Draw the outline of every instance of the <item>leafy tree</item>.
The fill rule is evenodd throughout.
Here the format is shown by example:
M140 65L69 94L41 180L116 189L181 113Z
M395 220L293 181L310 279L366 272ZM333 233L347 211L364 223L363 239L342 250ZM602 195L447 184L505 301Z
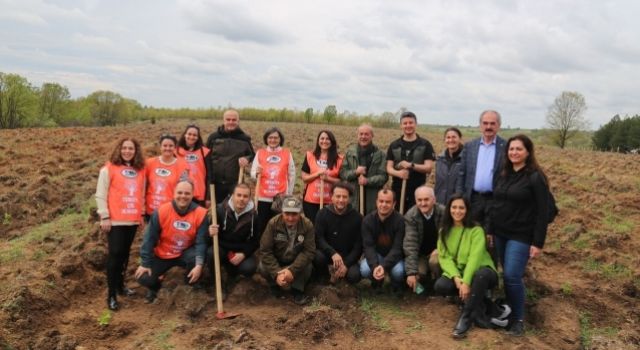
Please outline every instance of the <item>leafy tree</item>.
M131 120L135 112L139 112L142 108L140 104L135 100L123 98L120 94L109 91L97 91L87 96L87 102L89 105L90 114L95 123L102 126L109 125L115 125L118 123L126 123Z
M636 115L632 117L625 117L623 120L619 115L615 115L608 123L600 127L594 134L592 140L596 148L604 150L612 150L624 152L640 148L640 115Z
M40 118L43 120L53 120L59 125L64 125L65 123L64 117L70 101L70 94L68 88L57 83L44 83L39 91L39 108Z
M554 141L560 148L564 148L568 140L582 130L588 128L588 123L583 114L587 108L584 97L580 93L574 92L564 91L555 99L553 104L549 108L546 119L549 127L553 132L552 136Z
M304 113L304 119L306 122L307 123L311 123L313 120L314 111L313 108L307 108Z
M331 124L336 118L338 113L335 105L329 105L325 107L324 112L324 118L327 123Z
M37 102L37 97L35 91L26 78L16 74L7 74L0 72L0 128L17 128L32 125L37 125L37 121L35 117L35 110Z

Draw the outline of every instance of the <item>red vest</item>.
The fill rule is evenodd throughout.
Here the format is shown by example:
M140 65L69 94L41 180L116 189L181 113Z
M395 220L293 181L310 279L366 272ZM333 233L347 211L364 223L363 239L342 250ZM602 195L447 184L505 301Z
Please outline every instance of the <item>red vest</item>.
M288 175L289 163L291 156L290 149L282 148L278 151L270 151L266 148L258 151L257 158L258 163L262 169L260 176L260 181L258 197L267 198L272 198L279 193L283 193L286 192L288 185Z
M187 164L189 168L189 176L194 184L194 198L201 201L205 200L206 187L206 167L204 158L209 154L210 150L203 146L201 149L193 151L186 150L180 147L178 149L178 157L184 160Z
M113 221L136 222L140 222L143 211L142 205L144 197L144 184L145 178L144 169L138 170L129 166L120 165L120 166L107 162L105 165L108 171L109 177L109 186L107 203L108 205L110 219Z
M158 212L158 216L161 232L156 246L153 251L157 257L163 259L173 259L181 256L183 251L190 247L194 244L198 229L205 219L208 210L198 206L196 209L181 217L175 211L171 202L160 205Z
M320 178L316 178L311 182L307 184L304 201L309 203L320 204ZM310 175L322 169L327 169L326 160L317 160L312 152L306 151L306 160L310 170ZM323 197L324 197L323 203L326 205L331 203L331 193L332 185L328 181L324 181ZM329 170L326 174L332 177L339 177L339 170L343 161L343 157L339 155L335 166Z
M172 200L175 188L183 173L188 173L188 166L184 160L179 158L171 165L165 165L161 163L159 157L155 157L146 160L146 170L147 189L146 194L146 211L148 215L152 214L154 210L158 208L163 204Z

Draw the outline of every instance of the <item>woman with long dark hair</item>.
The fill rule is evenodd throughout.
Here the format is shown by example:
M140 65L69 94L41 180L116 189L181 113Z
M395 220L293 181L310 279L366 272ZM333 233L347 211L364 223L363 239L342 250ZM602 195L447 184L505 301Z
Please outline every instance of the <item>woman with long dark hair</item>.
M445 149L440 156L436 159L435 178L435 183L434 190L436 197L436 202L445 206L450 197L455 191L461 159L460 155L463 149L462 134L458 128L454 127L450 127L445 130L444 137Z
M306 217L314 223L315 217L320 208L320 199L322 194L323 204L331 204L331 189L334 184L340 181L339 172L343 159L342 155L338 155L336 138L332 132L328 130L321 130L318 134L314 150L306 152L306 156L302 168L301 176L305 186L303 205L303 210Z
M452 333L454 338L463 338L474 323L483 328L492 328L490 317L494 316L499 319L507 316L493 304L490 299L485 298L486 292L498 285L498 276L494 264L486 248L485 233L481 226L473 222L468 201L460 194L455 194L451 197L443 214L437 247L439 261L442 271L442 275L436 282L434 286L435 292L442 295L457 295L464 303L461 313Z
M549 216L549 197L548 182L546 176L538 164L535 157L533 141L523 133L512 137L507 141L504 165L495 185L493 193L493 202L490 214L495 246L504 271L503 275L506 297L513 311L508 326L508 334L515 336L520 336L524 334L524 324L525 288L523 278L528 260L540 255L545 242Z
M210 150L203 145L203 141L200 129L196 124L190 124L185 129L183 133L180 137L177 144L177 157L183 159L189 167L189 174L194 186L193 201L204 207L210 206L205 200L207 191L206 181L207 179L207 170L205 162L205 157L209 154Z
M107 304L110 310L117 310L119 306L117 299L118 294L128 296L133 295L134 291L125 287L124 281L128 263L131 245L138 227L143 224L145 179L144 164L145 164L140 143L132 138L126 137L119 140L106 164L100 169L95 195L97 206L97 212L100 217L100 225L101 231L107 234L108 243L107 274L108 297Z
M258 226L262 231L266 226L267 222L276 214L271 209L274 198L277 194L292 195L295 183L295 175L296 171L292 153L289 148L283 147L285 138L281 130L276 127L271 127L264 133L263 138L266 147L257 151L250 171L251 177L259 181L256 188L257 193L255 195L258 199Z

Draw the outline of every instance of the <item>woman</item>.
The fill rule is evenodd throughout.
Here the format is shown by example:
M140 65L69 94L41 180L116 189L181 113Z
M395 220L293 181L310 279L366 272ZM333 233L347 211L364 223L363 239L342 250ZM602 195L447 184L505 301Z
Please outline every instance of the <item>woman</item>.
M339 181L339 171L344 157L338 154L336 138L332 132L327 130L322 130L318 134L314 151L307 151L306 155L302 168L301 176L305 186L303 205L303 209L305 216L313 222L315 222L315 217L320 208L320 199L322 194L324 205L331 203L331 191L332 185Z
M193 201L204 207L210 206L205 200L206 193L207 189L206 184L207 174L205 160L210 151L207 147L203 146L203 141L200 129L197 125L192 124L187 126L183 133L178 141L177 157L185 161L189 168L189 174L194 186Z
M512 137L507 141L504 165L493 191L493 205L490 214L495 246L504 271L504 286L507 299L513 311L508 328L508 334L515 336L521 336L524 332L523 320L524 316L525 292L523 277L528 260L537 257L541 252L545 241L548 222L548 184L546 176L536 161L533 143L526 135L521 134Z
M291 151L287 148L283 148L284 140L284 136L280 129L276 127L272 127L265 132L263 139L266 147L257 151L250 173L252 178L260 180L257 186L257 192L255 195L258 199L258 226L260 230L265 229L267 222L275 215L271 208L275 196L279 194L292 195L295 183L295 166Z
M455 191L461 159L460 155L463 149L462 138L462 133L457 127L450 127L445 130L444 137L445 149L441 155L436 159L435 178L435 186L434 190L436 195L436 202L443 205L448 203L449 198Z
M182 159L178 159L175 155L177 140L175 136L167 134L163 134L159 139L161 155L146 160L145 170L147 183L146 196L146 212L147 218L161 205L172 200L175 188L181 177L188 176L188 164Z
M491 328L491 317L495 316L498 320L507 316L485 296L487 291L498 285L498 276L493 262L486 248L485 234L482 227L472 222L468 201L460 194L452 194L443 216L437 244L437 249L442 275L436 282L434 286L435 292L442 295L458 295L464 304L461 314L454 328L453 338L463 338L474 323L483 328Z
M108 242L107 273L108 296L107 303L110 310L117 310L119 306L117 299L117 294L128 296L135 295L134 291L124 286L124 276L128 264L130 248L139 225L143 225L144 193L145 180L144 165L144 160L139 142L131 138L122 138L116 145L109 160L100 170L95 194L97 206L97 212L100 217L100 225L101 231L107 234Z

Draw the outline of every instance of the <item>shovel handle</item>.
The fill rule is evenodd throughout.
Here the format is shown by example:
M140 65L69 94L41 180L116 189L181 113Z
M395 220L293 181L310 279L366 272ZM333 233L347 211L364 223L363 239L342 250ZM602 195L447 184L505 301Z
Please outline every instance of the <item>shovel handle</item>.
M404 215L404 208L406 192L407 181L408 180L404 179L402 181L401 193L400 204L400 214Z
M213 238L214 271L215 275L216 300L217 304L217 308L218 314L224 314L224 311L222 297L222 293L221 278L220 267L219 244L218 235L214 235ZM215 185L211 183L210 187L211 199L212 203L211 208L211 219L213 225L217 225L217 220L215 192Z

